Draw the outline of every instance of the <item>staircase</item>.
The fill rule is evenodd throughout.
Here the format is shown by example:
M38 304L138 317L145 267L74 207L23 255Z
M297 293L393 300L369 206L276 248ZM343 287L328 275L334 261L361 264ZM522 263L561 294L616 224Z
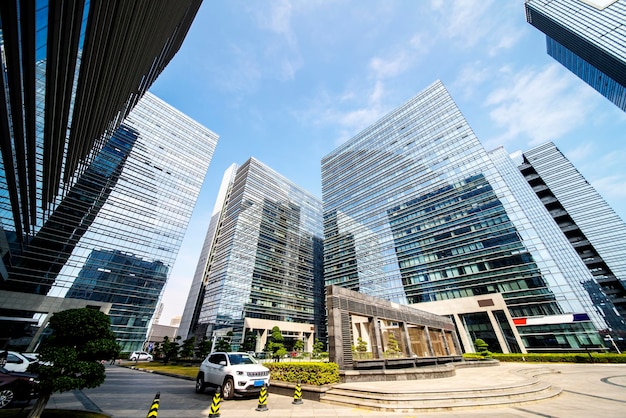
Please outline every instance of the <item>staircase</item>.
M481 407L506 407L548 399L559 395L562 390L538 379L537 376L546 373L558 373L546 367L539 367L514 372L520 378L513 382L507 379L507 383L500 385L496 382L480 385L467 385L463 388L446 388L443 384L436 388L429 388L425 381L405 381L398 385L390 385L386 382L373 382L366 386L355 384L341 384L330 389L320 398L320 402L325 403L388 412L433 412L459 410ZM480 372L475 376L480 380Z

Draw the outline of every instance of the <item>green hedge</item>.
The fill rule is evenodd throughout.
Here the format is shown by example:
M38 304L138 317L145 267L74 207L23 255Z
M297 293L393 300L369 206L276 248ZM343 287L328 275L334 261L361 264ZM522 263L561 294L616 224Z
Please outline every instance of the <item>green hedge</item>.
M312 385L319 385L330 384L339 382L339 368L336 363L328 362L282 362L273 363L267 362L262 365L269 367L271 379L281 381L292 383L298 383Z
M491 358L504 362L554 362L577 363L626 363L626 354L606 353L591 353L529 353L525 354L517 353L509 354L495 353L491 353ZM470 356L474 353L465 353L464 358L475 358Z

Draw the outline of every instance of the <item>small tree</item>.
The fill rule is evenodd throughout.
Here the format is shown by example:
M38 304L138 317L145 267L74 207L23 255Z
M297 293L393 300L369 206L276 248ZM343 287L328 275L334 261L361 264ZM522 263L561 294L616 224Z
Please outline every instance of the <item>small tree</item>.
M385 352L386 353L391 355L395 355L401 352L399 345L394 332L389 332L388 335L387 348Z
M188 339L184 340L180 349L180 356L183 358L192 358L194 355L194 349L196 337L195 336Z
M204 338L200 341L196 350L196 355L199 357L204 359L211 351L212 345L212 341L205 336L202 337Z
M228 352L232 350L231 343L233 333L232 331L228 331L225 337L221 338L217 340L215 350L217 351L221 351Z
M170 340L168 336L165 336L162 345L163 356L164 364L167 365L170 360L174 360L178 358L180 347L177 341L181 339L179 335L174 340Z
M317 338L315 338L313 346L312 355L313 358L319 358L324 349L324 344Z
M244 340L242 346L242 350L247 351L255 351L256 347L256 342L257 338L255 333L251 330L247 330L244 336Z
M279 361L280 358L286 354L286 350L285 350L283 342L284 342L284 338L281 331L278 326L274 326L271 331L271 335L268 339L266 346L266 351L272 352L272 356L275 361ZM284 351L281 351L282 355L279 353L279 349Z
M363 353L367 351L368 345L366 341L365 341L360 337L358 337L357 340L356 351L360 353Z
M39 358L40 362L33 365L34 370L38 375L40 394L28 416L30 418L38 418L45 408L52 393L69 391L74 389L93 388L97 387L105 381L105 369L100 360L119 357L120 349L110 328L110 318L105 314L94 309L82 308L68 310L56 313L50 318L48 325L52 332L50 336L42 342Z
M305 345L303 341L301 340L296 340L293 346L293 348L295 351L299 353L300 352L303 350Z
M486 343L483 339L477 338L474 342L474 346L478 354L479 354L487 358L490 354L488 350L488 343Z

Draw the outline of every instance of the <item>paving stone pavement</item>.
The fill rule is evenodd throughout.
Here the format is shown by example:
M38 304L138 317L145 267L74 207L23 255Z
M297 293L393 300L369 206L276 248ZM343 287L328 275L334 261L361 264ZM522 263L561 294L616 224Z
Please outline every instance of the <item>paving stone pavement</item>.
M506 384L513 384L520 379L520 371L540 367L551 369L552 373L539 375L538 379L564 389L560 395L551 399L506 407L483 407L464 410L421 413L400 413L375 411L359 408L338 406L307 400L300 405L292 404L293 398L270 393L266 411L257 411L258 399L223 401L220 406L220 418L322 418L347 417L379 418L388 417L419 418L482 417L523 418L537 417L582 418L594 417L611 418L626 418L626 364L582 364L502 363L498 366L478 368L461 368L456 370L456 376L448 378L394 382L352 383L343 385L369 387L375 390L383 390L391 393L409 388L417 390L447 390L482 387L488 388ZM115 417L138 416L137 411L117 409L108 411L106 406L94 403L89 391L76 391L68 393L53 395L47 408L92 409L89 402ZM172 411L157 415L161 418L175 416L179 418L190 416L209 417L210 402L205 410L187 416L183 408L172 415Z

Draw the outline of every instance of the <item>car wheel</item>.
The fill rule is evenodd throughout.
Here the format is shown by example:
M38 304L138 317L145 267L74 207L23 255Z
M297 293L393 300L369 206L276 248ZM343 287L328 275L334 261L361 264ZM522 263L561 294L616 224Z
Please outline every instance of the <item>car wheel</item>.
M222 395L223 399L232 399L234 396L234 383L232 378L228 377L224 382L222 389Z
M13 389L9 388L3 388L5 389L0 389L0 409L6 407L11 404L14 399L15 394L14 393Z
M196 393L203 393L206 386L203 379L203 375L202 374L198 374L196 381L196 384L195 389Z

